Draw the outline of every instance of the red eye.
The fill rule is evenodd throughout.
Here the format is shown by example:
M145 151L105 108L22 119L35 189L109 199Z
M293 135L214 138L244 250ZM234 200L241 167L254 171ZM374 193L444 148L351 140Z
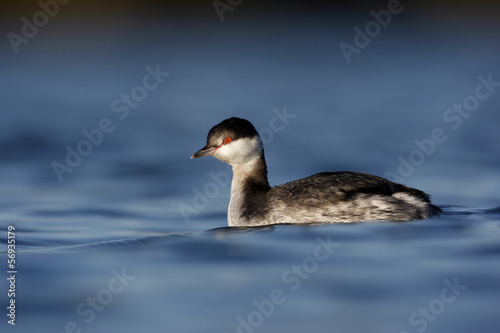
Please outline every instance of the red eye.
M226 144L231 142L231 138L230 137L226 137L225 139L224 137L223 143Z

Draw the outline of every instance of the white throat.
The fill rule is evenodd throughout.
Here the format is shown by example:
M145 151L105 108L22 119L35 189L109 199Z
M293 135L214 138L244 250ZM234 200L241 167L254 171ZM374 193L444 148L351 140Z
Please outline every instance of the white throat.
M227 217L229 226L237 226L240 219L242 213L242 209L244 198L244 189L245 181L250 177L257 171L260 161L260 157L253 158L255 159L243 164L232 164L233 176L231 184L231 191Z
M249 179L261 179L264 166L264 175L267 184L267 171L265 171L265 162L263 159L263 146L260 138L258 135L251 138L240 138L222 146L215 152L213 156L222 161L228 163L232 166L233 174L231 185L231 195L228 210L228 224L231 226L241 225L241 219L245 196L245 185Z
M246 164L250 162L254 159L260 157L262 152L263 148L261 140L259 136L256 136L252 138L241 138L233 141L227 144L222 145L214 154L213 156L222 161L230 164L233 166L237 164Z

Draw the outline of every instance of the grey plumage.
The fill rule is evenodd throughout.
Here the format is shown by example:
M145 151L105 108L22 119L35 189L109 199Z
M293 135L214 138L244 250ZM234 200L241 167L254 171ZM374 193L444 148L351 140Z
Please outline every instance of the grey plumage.
M279 223L332 223L370 221L404 221L422 219L438 214L442 210L431 204L429 195L419 190L389 181L383 178L363 173L349 172L324 172L271 188L262 187L246 192L242 212L240 217L241 225L255 225ZM247 189L256 186L249 183Z

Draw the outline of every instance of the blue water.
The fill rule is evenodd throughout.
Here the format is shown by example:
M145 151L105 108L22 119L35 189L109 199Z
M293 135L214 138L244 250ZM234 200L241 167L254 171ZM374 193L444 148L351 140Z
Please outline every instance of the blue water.
M23 332L367 332L497 332L500 325L500 189L499 164L500 86L484 87L484 81L500 82L498 59L500 48L489 25L424 17L408 10L398 17L348 62L338 47L341 42L353 43L355 26L363 26L370 17L352 15L352 19L262 16L238 19L240 6L222 23L213 12L205 21L159 20L87 24L63 18L62 13L16 54L8 43L1 44L0 213L2 331ZM251 119L264 138L271 184L275 185L323 171L350 170L385 176L426 191L446 213L441 217L406 223L360 223L348 225L282 226L247 229L228 228L226 218L230 175L227 166L212 158L190 161L190 155L203 146L210 127L231 115ZM7 226L16 227L16 328L7 323ZM454 104L471 103L463 113L453 111ZM3 30L20 30L16 20ZM482 98L474 97L478 88Z

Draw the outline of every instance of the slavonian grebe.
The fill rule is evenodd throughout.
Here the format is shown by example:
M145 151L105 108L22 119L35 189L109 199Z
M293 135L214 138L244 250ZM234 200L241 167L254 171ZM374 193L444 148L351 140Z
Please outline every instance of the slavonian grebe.
M206 146L191 156L192 159L210 155L231 165L233 170L230 201L228 209L228 226L253 226L284 223L344 223L366 221L406 221L427 218L440 212L439 208L431 204L429 195L421 191L368 174L353 172L330 172L320 173L271 188L268 182L266 165L262 140L253 125L247 120L234 117L225 120L213 127L208 134Z

